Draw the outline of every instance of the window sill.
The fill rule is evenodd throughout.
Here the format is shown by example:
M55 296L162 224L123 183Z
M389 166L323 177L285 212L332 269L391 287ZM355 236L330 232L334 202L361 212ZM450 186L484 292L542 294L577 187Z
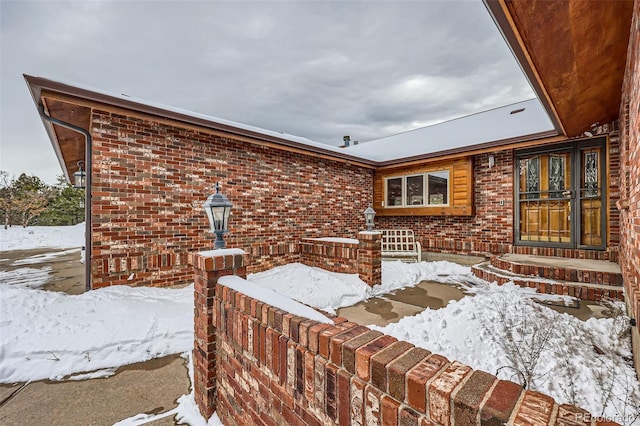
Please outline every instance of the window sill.
M376 215L379 216L473 216L474 213L472 208L468 206L430 206L428 207L392 207L388 208L378 207L376 209Z

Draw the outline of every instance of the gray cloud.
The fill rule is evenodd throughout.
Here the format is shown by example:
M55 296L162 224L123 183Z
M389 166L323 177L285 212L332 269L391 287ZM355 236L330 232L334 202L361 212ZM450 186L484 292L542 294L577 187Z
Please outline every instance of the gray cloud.
M235 1L213 2L0 2L1 151L0 170L35 173L51 182L60 170L21 75L27 73L71 82L301 136L328 143L340 144L344 133L363 141L529 98L534 95L480 0L470 1L352 2L241 2Z

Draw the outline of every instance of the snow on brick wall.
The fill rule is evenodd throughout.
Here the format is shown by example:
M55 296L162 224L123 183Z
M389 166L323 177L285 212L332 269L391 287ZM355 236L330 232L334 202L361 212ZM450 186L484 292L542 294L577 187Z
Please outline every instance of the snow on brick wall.
M248 425L267 424L343 425L348 424L444 424L536 424L577 423L591 415L575 406L557 404L551 397L527 390L512 382L501 380L485 372L473 370L468 366L338 317L332 317L334 324L328 324L294 315L218 283L218 278L238 270L240 276L245 272L243 256L204 257L197 254L195 264L195 340L194 363L195 399L202 414L208 418L215 410L223 423Z
M304 237L336 236L353 238L365 226L362 212L371 202L372 172L364 168L310 156L257 145L194 130L106 111L94 110L92 119L93 151L92 231L93 235L92 270L94 288L117 284L163 286L190 282L192 272L188 253L213 247L213 240L208 230L208 222L201 206L218 181L233 205L230 222L230 234L226 236L228 246L242 248L251 256L252 272L299 260L298 241Z

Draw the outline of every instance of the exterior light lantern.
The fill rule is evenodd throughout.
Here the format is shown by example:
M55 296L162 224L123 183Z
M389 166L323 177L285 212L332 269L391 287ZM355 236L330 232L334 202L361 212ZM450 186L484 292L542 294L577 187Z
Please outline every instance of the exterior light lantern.
M73 187L79 189L84 189L86 186L86 174L84 170L83 171L84 161L78 161L77 166L78 164L78 169L74 174L74 183Z
M367 229L368 231L372 231L374 226L374 218L376 214L375 210L370 206L364 211L364 213Z
M214 243L214 249L222 249L226 247L223 235L228 232L228 221L232 205L228 198L219 192L220 186L217 181L215 188L216 192L208 197L208 199L204 202L203 207L206 213L210 223L210 231L217 236Z

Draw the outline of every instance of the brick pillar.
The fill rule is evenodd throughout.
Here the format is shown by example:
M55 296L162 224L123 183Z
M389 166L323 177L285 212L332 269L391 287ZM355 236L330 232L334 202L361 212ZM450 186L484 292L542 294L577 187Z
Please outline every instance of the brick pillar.
M194 282L194 334L195 338L193 355L194 373L194 385L195 401L202 415L208 420L215 411L217 391L216 374L216 338L215 285L220 277L228 275L237 275L246 279L246 264L244 251L237 249L222 249L198 253L194 257L193 262L195 271Z
M369 285L373 286L381 283L381 251L382 233L375 231L362 231L358 233L359 244L357 257L358 263L358 273L361 279Z

